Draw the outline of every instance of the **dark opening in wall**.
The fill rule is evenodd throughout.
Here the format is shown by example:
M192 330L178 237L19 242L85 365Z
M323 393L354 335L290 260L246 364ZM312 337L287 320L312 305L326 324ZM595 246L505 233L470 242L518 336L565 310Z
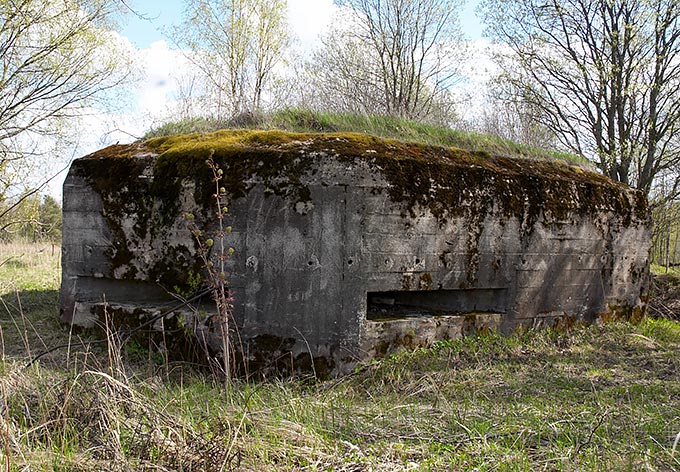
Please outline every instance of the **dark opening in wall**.
M487 288L485 289L437 290L425 291L403 291L367 292L367 319L377 321L389 319L431 316L452 316L475 312L505 313L507 304L507 289L501 288Z

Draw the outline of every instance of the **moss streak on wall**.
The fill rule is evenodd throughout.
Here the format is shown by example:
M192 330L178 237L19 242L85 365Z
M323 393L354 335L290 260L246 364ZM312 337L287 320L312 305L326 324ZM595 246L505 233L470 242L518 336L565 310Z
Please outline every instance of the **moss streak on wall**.
M352 133L306 134L273 131L230 130L211 133L158 138L125 146L111 146L75 162L104 201L106 217L113 232L119 237L121 219L134 213L140 225L134 229L136 236L143 239L151 231L153 236L160 234L179 217L181 192L185 184L193 182L194 198L206 217L213 201L214 184L205 160L211 155L224 171L223 185L232 199L243 197L255 183L264 184L267 193L283 196L293 203L310 201L310 192L304 183L304 177L317 171L315 163L324 158L334 158L351 165L360 161L366 163L390 184L386 191L393 201L401 203L412 217L424 207L442 221L448 218L463 217L479 227L489 213L499 212L506 218L516 217L527 234L540 219L546 224L605 213L614 213L622 225L647 224L647 206L643 195L596 173L564 162L516 159L469 152L458 149L415 144ZM113 266L123 264L131 255L129 249L120 247L114 254Z
M612 181L601 175L564 162L517 159L470 153L456 148L447 148L408 143L358 134L302 134L273 131L236 130L153 139L144 143L148 149L160 155L156 168L165 177L164 167L173 167L166 177L186 178L201 172L203 162L213 149L216 158L225 169L227 190L235 197L242 197L247 190L247 179L258 176L274 193L304 197L299 179L319 156L332 156L345 161L364 160L372 164L391 184L389 193L394 201L403 202L413 211L418 206L427 208L437 217L463 216L471 198L490 197L507 217L514 216L532 225L542 213L553 219L564 220L574 213L579 215L610 211L621 216L624 224L630 224L632 220L647 220L644 196L637 194L634 201L629 201L627 187Z

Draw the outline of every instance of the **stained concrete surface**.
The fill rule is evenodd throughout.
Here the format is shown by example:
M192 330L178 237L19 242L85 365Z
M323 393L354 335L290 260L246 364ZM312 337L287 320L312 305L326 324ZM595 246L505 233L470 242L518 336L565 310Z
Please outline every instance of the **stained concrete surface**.
M213 155L226 174L244 172L226 187L229 209L227 220L234 230L224 238L235 251L227 263L229 286L234 295L234 316L244 354L256 368L316 368L330 374L346 371L357 361L408 347L490 330L511 331L519 326L568 325L620 316L636 318L643 312L648 278L649 221L645 203L638 193L591 172L562 163L536 163L502 159L480 161L463 153L424 147L409 161L414 151L389 142L392 160L385 160L379 142L334 136L292 136L289 142L264 145L250 142L220 149L213 141L180 152L151 143L109 148L74 162L64 185L62 319L87 328L101 322L102 304L117 305L118 317L147 319L175 302L173 293L197 291L205 274L197 254L197 247L183 214L192 213L206 236L217 234L209 194L214 186L205 170L205 158ZM210 303L193 311L184 307L175 314L213 350L220 350L220 337L210 327ZM417 182L395 181L395 167L427 176ZM348 140L342 153L335 152L334 139ZM447 168L456 168L454 182L441 177ZM243 155L256 165L241 171ZM182 168L183 152L195 160ZM283 161L281 171L271 170Z

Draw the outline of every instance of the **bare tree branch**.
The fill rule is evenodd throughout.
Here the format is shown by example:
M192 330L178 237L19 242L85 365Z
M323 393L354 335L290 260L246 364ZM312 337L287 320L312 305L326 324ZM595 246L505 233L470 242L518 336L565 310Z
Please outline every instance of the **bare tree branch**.
M263 94L272 79L276 66L282 62L282 57L290 42L285 13L286 0L188 0L183 23L174 29L172 39L180 46L189 51L186 56L201 72L207 86L202 91L210 97L216 108L211 112L218 119L228 118L245 111L260 111L263 106Z
M680 4L672 0L649 2L642 0L487 0L481 5L485 21L493 38L506 47L506 51L497 56L503 72L503 95L506 100L519 100L539 111L538 119L569 149L587 157L605 174L616 180L635 186L647 194L652 191L655 177L664 170L680 168L680 153L675 136L680 124ZM678 184L664 188L677 190ZM674 198L677 193L665 197Z
M461 6L460 0L337 0L349 13L345 24L337 25L322 39L323 45L315 54L307 68L317 88L329 92L319 97L319 107L335 110L393 115L413 119L428 119L432 121L445 121L451 118L452 105L449 99L450 87L459 80L458 66L463 55L462 38L454 12Z

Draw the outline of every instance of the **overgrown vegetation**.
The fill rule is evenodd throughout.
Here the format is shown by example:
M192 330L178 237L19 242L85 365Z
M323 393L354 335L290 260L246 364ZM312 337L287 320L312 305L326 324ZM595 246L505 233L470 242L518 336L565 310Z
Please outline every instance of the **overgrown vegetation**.
M0 241L7 243L18 241L43 242L47 241L57 243L61 242L62 214L61 205L50 195L41 195L36 192L29 195L20 195L0 202Z
M0 246L0 259L13 261L0 266L0 325L4 348L0 366L0 394L5 405L0 423L0 456L10 470L131 470L376 470L678 470L680 459L672 444L680 428L680 385L676 380L680 365L680 323L663 319L646 319L640 325L616 324L579 328L571 332L525 331L506 338L495 334L437 343L433 348L403 353L363 366L345 378L322 382L307 378L238 383L225 388L191 366L166 362L161 345L137 343L120 347L113 336L108 343L92 344L57 324L57 289L59 277L58 253L53 256L48 246ZM27 368L29 357L70 340L70 346L51 352Z
M389 195L392 201L405 201L412 210L416 205L429 208L435 217L456 216L471 209L464 192L451 183L464 181L470 192L487 191L488 199L473 206L478 213L492 201L504 212L532 225L541 210L559 219L572 212L612 211L629 224L633 218L645 223L647 219L646 202L642 194L634 195L634 203L625 192L624 187L596 173L544 159L532 163L500 157L483 151L467 152L454 147L448 149L352 133L319 134L253 130L234 130L150 139L143 144L107 148L78 163L99 193L101 174L108 186L116 169L126 162L133 167L140 160L120 159L137 152L152 150L160 155L155 165L155 176L165 185L161 193L164 197L176 194L168 188L173 179L198 178L198 167L208 154L214 154L216 160L226 170L224 183L227 193L238 198L247 192L249 176L258 175L274 193L293 194L301 201L308 199L308 190L300 184L301 176L310 170L320 155L330 155L339 160L365 160L390 183ZM414 184L417 188L432 186L431 192L412 193ZM126 198L108 196L117 205ZM165 178L164 169L173 169ZM116 191L119 181L114 176ZM196 198L205 204L205 198Z
M281 196L293 204L309 202L311 196L308 178L320 169L330 169L339 162L347 179L368 171L390 183L385 192L393 202L403 203L412 216L423 207L438 219L459 217L483 219L493 211L522 222L520 238L530 235L540 214L560 222L575 215L613 213L618 224L626 226L647 224L647 208L644 196L598 174L561 161L504 158L483 152L469 152L456 148L444 148L356 133L302 133L239 129L152 138L132 144L110 146L73 163L70 173L85 179L101 198L108 227L117 240L128 242L116 246L109 270L119 271L125 279L153 280L166 287L178 287L183 291L190 286L190 274L204 271L191 255L186 242L163 244L159 251L148 253L140 266L132 241L155 240L170 231L180 215L180 196L190 184L193 199L200 208L209 209L214 204L213 177L204 162L210 155L224 171L220 186L225 192L225 197L236 199L246 195L256 182L263 184L266 193ZM197 227L208 232L214 225L204 210L195 213ZM469 202L469 195L485 195ZM461 191L459 182L465 182L466 192ZM153 172L154 179L147 179L148 172ZM129 228L126 233L122 226L125 221ZM601 232L606 226L598 225Z
M217 329L220 341L220 349L222 360L219 366L220 374L224 379L225 387L229 387L236 370L235 341L238 335L233 317L233 296L228 286L226 267L227 262L235 250L225 244L225 235L232 231L232 227L227 225L224 220L225 216L228 212L226 201L226 189L220 185L224 175L223 171L213 160L213 153L205 163L212 173L214 187L213 204L209 211L212 219L216 220L216 230L214 234L207 235L194 223L195 215L188 213L183 215L188 222L188 226L195 239L199 257L203 265L207 280L208 289L215 304L216 316L211 319L210 324ZM211 252L215 249L213 255L216 265L211 258ZM208 346L203 346L205 350L209 350Z
M142 139L200 132L204 133L224 129L259 129L268 130L277 129L294 132L352 132L363 133L381 137L447 147L456 147L472 152L481 152L492 155L544 159L559 159L588 166L586 161L579 156L520 144L495 136L457 130L450 127L408 120L392 116L346 113L333 113L290 108L265 114L255 113L247 113L239 115L230 120L220 120L212 118L193 118L164 123L148 131Z
M653 275L650 291L649 313L653 316L680 321L680 271L676 268L652 264L651 271Z

